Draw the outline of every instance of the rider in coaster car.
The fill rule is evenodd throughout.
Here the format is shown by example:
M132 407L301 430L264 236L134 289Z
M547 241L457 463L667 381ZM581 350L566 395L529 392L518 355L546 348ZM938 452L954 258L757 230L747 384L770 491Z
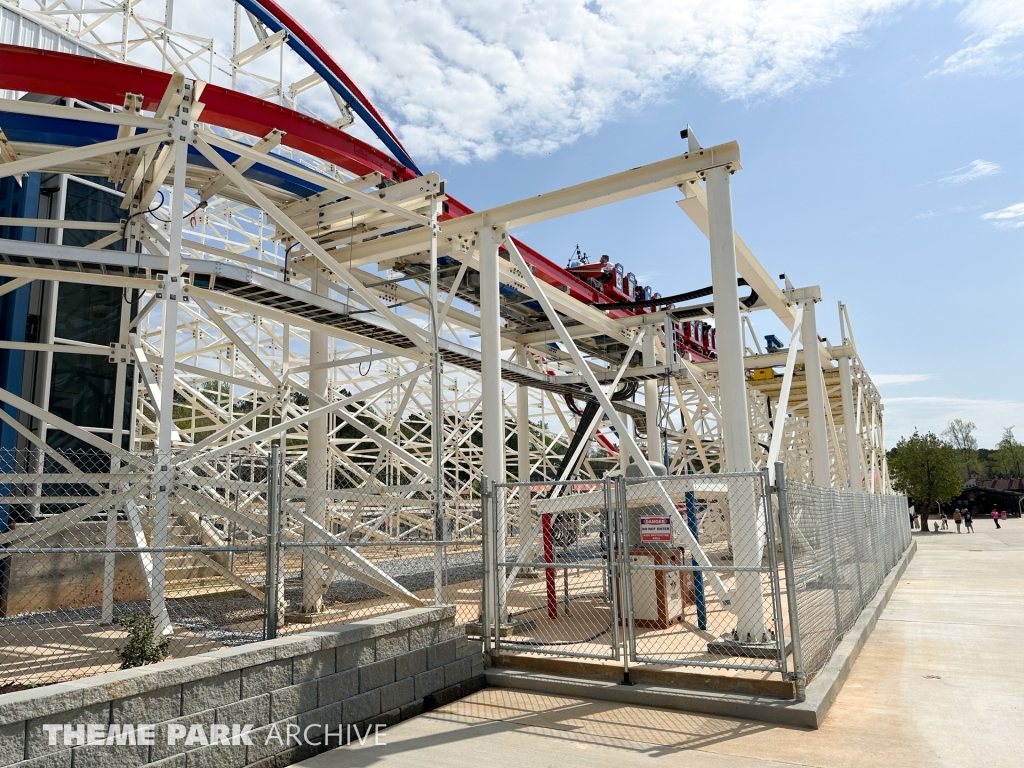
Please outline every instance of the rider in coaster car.
M614 270L614 265L610 263L610 258L607 254L600 256L600 262L602 269L600 280L602 282L608 282L613 278Z

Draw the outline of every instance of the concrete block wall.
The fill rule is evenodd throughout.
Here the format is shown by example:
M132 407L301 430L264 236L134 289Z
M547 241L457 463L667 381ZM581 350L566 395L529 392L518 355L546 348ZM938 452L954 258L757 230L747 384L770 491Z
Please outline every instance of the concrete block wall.
M148 765L157 768L279 768L323 751L323 746L286 744L265 738L274 725L283 737L288 725L307 729L310 741L322 741L322 727L358 727L362 733L375 724L389 726L483 688L483 658L479 644L468 641L464 625L455 625L452 605L413 609L346 625L96 676L88 679L0 695L0 768L95 768ZM43 724L155 724L153 745L65 746L61 735L52 747ZM209 734L211 725L252 724L251 744L195 746L168 745L169 726L201 724Z

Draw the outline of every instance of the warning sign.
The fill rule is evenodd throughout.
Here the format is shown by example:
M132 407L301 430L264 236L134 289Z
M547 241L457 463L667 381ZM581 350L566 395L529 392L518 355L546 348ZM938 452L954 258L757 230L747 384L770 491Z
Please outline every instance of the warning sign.
M672 527L671 518L667 517L640 517L641 543L668 542L672 542Z

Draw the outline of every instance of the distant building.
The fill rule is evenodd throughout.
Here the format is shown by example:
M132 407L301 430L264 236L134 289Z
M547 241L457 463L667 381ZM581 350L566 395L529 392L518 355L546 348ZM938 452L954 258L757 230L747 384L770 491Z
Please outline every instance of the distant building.
M980 514L990 514L993 505L1013 516L1020 516L1024 505L1024 478L1004 478L981 480L976 472L972 472L970 479L966 482L959 498L953 504L965 504L969 507L977 506Z

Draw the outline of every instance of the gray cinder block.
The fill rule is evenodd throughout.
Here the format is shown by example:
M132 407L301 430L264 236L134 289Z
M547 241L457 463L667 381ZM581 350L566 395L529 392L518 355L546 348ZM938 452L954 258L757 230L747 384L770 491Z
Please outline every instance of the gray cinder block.
M298 683L323 677L334 673L336 668L335 659L336 652L334 648L294 657L293 662L293 682Z
M186 715L195 712L219 707L239 701L241 697L241 672L234 671L220 674L214 677L183 684L182 689L182 714Z
M385 686L380 689L381 704L381 711L387 711L399 708L412 702L415 697L415 688L413 678L405 678L392 684Z
M412 677L427 670L427 656L426 649L421 648L399 656L395 658L396 669L395 674L396 680L401 678Z
M455 640L448 640L431 646L427 647L427 664L430 669L444 666L454 661L456 657L456 644Z
M415 686L415 697L421 699L443 688L445 684L444 672L444 668L434 668L415 676L414 680Z
M459 684L468 679L471 675L471 663L469 658L459 659L449 664L444 667L445 683L446 687Z
M254 667L243 669L241 673L241 698L247 698L288 686L292 684L292 664L290 659L271 662Z
M318 706L324 706L334 702L343 700L358 693L358 669L350 669L317 680L318 686Z
M386 635L376 639L376 656L377 660L382 660L394 657L407 652L410 650L409 639L409 630L399 632Z
M273 722L285 719L316 708L317 704L317 681L310 681L271 692L271 718Z
M380 689L376 689L347 699L343 703L342 718L345 724L359 722L375 716L380 713Z
M179 717L181 713L181 686L174 686L118 700L113 702L111 713L111 723L157 723Z
M359 668L359 689L361 693L392 683L395 679L395 662L393 658L377 662Z

